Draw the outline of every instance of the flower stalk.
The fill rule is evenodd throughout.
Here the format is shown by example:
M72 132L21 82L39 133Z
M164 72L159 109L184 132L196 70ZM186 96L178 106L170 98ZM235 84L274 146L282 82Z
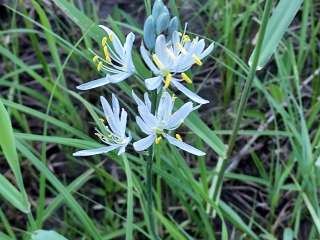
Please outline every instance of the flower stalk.
M213 199L215 202L218 200L219 194L223 180L229 161L231 155L237 138L241 120L243 115L250 92L255 75L257 70L258 62L260 54L269 17L272 7L272 0L267 0L264 11L261 25L258 37L255 54L254 53L253 61L248 74L243 91L241 95L239 106L237 110L237 113L233 129L231 135L229 139L227 152L225 157L222 161L221 166L214 189Z
M149 150L149 157L147 158L146 169L146 192L147 208L148 218L150 230L151 234L153 239L159 239L156 231L155 224L154 214L153 205L153 190L152 185L153 187L152 174L152 167L154 158L155 148L155 144L152 149Z

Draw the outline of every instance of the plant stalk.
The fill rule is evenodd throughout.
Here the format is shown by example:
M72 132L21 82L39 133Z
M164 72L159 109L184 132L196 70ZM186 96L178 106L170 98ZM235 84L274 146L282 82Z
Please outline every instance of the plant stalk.
M154 215L153 206L153 191L152 187L153 183L152 178L152 166L154 158L154 156L155 146L154 145L151 151L149 151L150 155L147 160L146 169L146 190L147 208L149 224L152 237L152 239L159 239L156 232L155 225Z
M231 136L230 135L226 156L223 160L222 164L221 169L218 174L217 182L213 197L213 200L216 202L219 195L220 188L221 188L224 176L228 165L229 159L232 153L236 140L240 126L241 121L248 99L257 68L260 54L267 25L269 17L272 7L272 0L267 0L265 6L261 26L259 31L258 42L257 40L256 50L254 54L253 61L248 74L243 91L241 95L239 106L237 110L237 114Z

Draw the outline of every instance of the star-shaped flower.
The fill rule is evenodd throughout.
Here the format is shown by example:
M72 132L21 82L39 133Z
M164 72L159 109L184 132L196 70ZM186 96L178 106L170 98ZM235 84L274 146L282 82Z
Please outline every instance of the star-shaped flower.
M202 59L211 53L214 47L214 43L210 44L205 50L205 43L204 39L199 40L198 36L192 40L191 40L189 36L184 34L180 37L179 33L175 31L172 36L172 40L167 43L164 35L157 36L155 47L155 53L151 55L150 54L143 45L141 45L140 52L146 64L149 68L156 76L145 80L146 87L150 90L154 90L158 88L163 84L164 88L168 88L170 84L172 85L192 100L200 104L208 103L208 101L199 96L187 88L181 83L184 81L190 84L193 82L185 72L191 68L195 64L202 65Z
M128 78L135 73L135 67L133 63L132 56L132 51L133 43L135 39L135 35L131 32L127 35L124 45L123 46L121 42L115 33L110 29L104 26L98 25L108 34L102 40L102 45L104 53L104 58L96 54L93 58L93 62L97 65L97 70L106 73L105 77L82 84L76 88L82 90L87 90L102 86L111 83L118 83Z
M106 153L119 148L118 155L120 155L125 152L126 147L130 142L132 138L130 134L127 137L126 132L127 116L127 112L122 108L120 114L120 107L118 99L112 94L112 108L104 97L100 97L101 102L106 120L109 126L104 125L105 129L101 132L97 130L96 134L104 144L108 145L103 147L92 149L79 151L73 154L73 156L89 156L93 155Z
M161 97L156 113L152 115L151 108L151 102L146 92L144 96L144 101L138 98L133 91L133 96L138 106L138 110L140 115L136 117L136 121L141 130L148 136L138 141L133 144L135 151L142 151L150 147L153 143L157 144L164 138L171 144L183 150L198 156L202 156L206 154L205 153L182 141L181 135L176 134L176 139L168 134L177 129L181 125L184 120L194 109L192 102L185 103L182 107L179 108L176 112L172 113L174 105L174 98L170 96L169 92L164 91Z

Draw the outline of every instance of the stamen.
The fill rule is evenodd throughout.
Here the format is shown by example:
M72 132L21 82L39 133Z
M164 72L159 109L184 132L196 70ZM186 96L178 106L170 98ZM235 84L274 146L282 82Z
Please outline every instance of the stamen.
M107 46L103 46L105 47L103 48L106 61L110 63L111 61L110 54Z
M109 39L112 43L113 39L113 36L111 32L109 35Z
M193 54L192 56L196 64L200 66L203 64L201 60L197 55Z
M187 53L186 49L183 47L181 43L177 43L177 46L182 53L182 54L186 55Z
M100 61L97 66L97 70L100 71L101 71L101 70L103 66L103 65L102 61Z
M105 121L105 119L103 118L99 118L99 119L103 124Z
M98 60L99 58L96 54L92 59L93 63L96 63Z
M192 80L190 78L186 73L182 73L181 75L182 79L188 83L188 84L192 84Z
M182 39L183 43L186 43L191 41L190 37L187 35L183 35Z
M163 63L162 63L156 54L153 54L152 57L153 61L154 61L158 68L163 69L164 67Z
M180 134L176 134L175 136L177 140L182 141L183 141L183 140Z
M105 47L107 43L107 37L103 37L102 39L102 43L101 41L102 44L102 47Z
M161 135L160 137L157 137L155 141L156 144L159 144L162 139Z
M170 73L166 75L164 88L168 88L172 79L172 73L171 75Z

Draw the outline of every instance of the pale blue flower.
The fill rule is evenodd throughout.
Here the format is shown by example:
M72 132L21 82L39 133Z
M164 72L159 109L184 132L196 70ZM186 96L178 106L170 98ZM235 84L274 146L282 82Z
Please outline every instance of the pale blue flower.
M183 122L188 115L195 109L193 106L192 102L185 103L182 107L179 108L176 112L172 113L174 105L174 98L170 96L169 92L164 91L159 102L159 104L155 114L152 114L151 109L151 102L149 98L147 93L144 94L144 102L136 96L133 91L133 97L136 102L138 106L138 111L140 116L136 116L136 121L141 130L148 136L138 141L133 144L135 151L141 151L145 150L150 147L154 143L159 143L163 137L164 138L167 139L169 143L183 150L198 156L202 156L206 154L201 151L182 141L181 135L176 134L176 138L169 135L170 132L176 130Z
M77 89L82 90L87 90L102 86L111 83L118 83L128 78L134 74L136 70L132 59L132 51L133 43L135 39L135 35L131 32L127 35L124 45L123 46L121 42L115 33L110 29L104 26L98 25L107 33L107 37L102 38L102 46L104 53L104 57L100 57L97 53L93 58L94 64L96 62L98 71L102 71L107 74L105 77L85 83L77 87Z
M146 87L150 90L158 89L163 83L165 88L168 88L170 84L183 93L192 100L200 104L205 104L209 102L196 94L187 88L181 83L184 81L189 84L193 82L185 72L191 68L195 64L202 65L202 60L211 53L214 47L214 43L210 44L205 50L205 41L196 37L192 41L188 35L184 34L180 37L181 34L174 30L171 41L167 42L165 36L161 35L157 37L155 47L155 53L151 55L150 54L143 45L141 45L140 52L146 64L149 68L156 76L145 80Z
M79 151L73 154L73 156L89 156L93 155L106 153L119 148L118 155L119 155L125 152L126 147L130 142L132 138L130 134L126 135L127 112L122 108L120 113L120 107L118 99L112 93L112 108L104 97L100 97L101 102L106 120L109 126L104 125L105 129L101 132L97 130L96 134L104 144L108 145L100 148Z

